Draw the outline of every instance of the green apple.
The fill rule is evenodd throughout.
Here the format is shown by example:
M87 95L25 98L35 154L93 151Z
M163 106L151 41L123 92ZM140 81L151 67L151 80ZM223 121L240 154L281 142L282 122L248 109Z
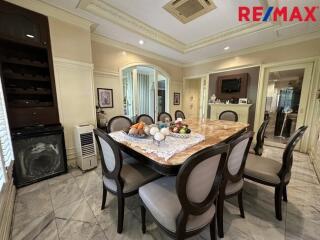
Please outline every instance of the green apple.
M181 134L185 134L186 133L186 129L182 128L179 132Z

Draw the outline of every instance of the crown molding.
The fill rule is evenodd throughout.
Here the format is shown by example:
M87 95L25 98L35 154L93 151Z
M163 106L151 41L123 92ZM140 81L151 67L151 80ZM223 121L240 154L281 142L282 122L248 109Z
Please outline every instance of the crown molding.
M187 53L195 50L201 48L211 45L215 43L227 40L232 38L241 36L273 27L278 26L277 24L270 22L264 23L258 23L252 22L240 25L231 29L213 35L188 44L182 42L154 28L118 9L110 5L102 0L80 0L78 7L79 8L92 14L97 15L103 18L129 30L136 33L141 34L141 35L173 49L181 53Z
M71 13L61 9L48 4L48 3L41 0L4 0L8 2L19 6L39 13L45 15L49 17L52 17L77 26L83 28L87 30L90 30L90 26L94 23L88 20L75 15Z
M194 42L187 45L187 50L186 48L185 53L187 53L195 50L201 48L220 42L233 38L238 37L252 33L268 29L269 28L277 28L278 26L277 24L270 22L259 23L255 22L249 22L251 23L243 24L241 25L219 33L213 35L199 40Z
M157 60L171 64L176 66L181 67L184 65L176 60L170 59L154 53L147 51L137 47L114 40L98 34L92 33L91 36L91 40L100 43L114 47L119 48L126 51L140 55Z
M166 34L161 32L156 29L121 11L113 7L105 2L101 0L81 0L78 6L79 8L92 14L97 15L105 19L123 27L131 31L142 35L156 41L160 43L176 50L183 53L185 48L185 44L177 40Z
M185 68L208 63L216 61L225 59L239 56L253 53L279 47L296 44L298 43L320 38L320 31L319 31L308 34L288 39L276 41L271 43L261 45L244 49L230 53L219 55L214 57L199 61L189 64L183 64L184 69Z
M119 77L119 72L107 71L102 71L94 70L94 76L101 77Z

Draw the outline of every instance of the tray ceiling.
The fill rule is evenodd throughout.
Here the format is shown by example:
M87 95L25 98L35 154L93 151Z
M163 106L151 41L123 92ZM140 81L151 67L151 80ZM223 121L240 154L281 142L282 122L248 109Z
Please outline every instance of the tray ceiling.
M237 17L238 6L242 5L249 6L261 6L276 5L281 6L284 4L290 8L296 5L302 6L320 4L319 0L309 0L303 1L293 0L289 2L282 0L274 0L270 1L262 0L241 0L237 1L229 0L214 0L215 9L185 24L181 22L164 9L163 6L171 1L168 0L157 0L155 1L145 0L69 0L40 0L68 11L72 13L96 23L93 33L127 44L135 46L182 63L187 64L213 57L236 51L298 36L302 36L309 33L318 32L320 29L319 23L300 23L296 22L288 24L268 22L259 23L239 23ZM141 38L146 43L141 46L138 42ZM231 48L227 51L223 50L227 46Z

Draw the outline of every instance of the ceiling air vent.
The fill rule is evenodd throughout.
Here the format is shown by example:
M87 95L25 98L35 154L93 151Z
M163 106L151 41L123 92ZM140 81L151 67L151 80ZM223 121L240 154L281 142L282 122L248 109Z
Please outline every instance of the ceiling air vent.
M212 0L172 0L163 7L165 9L171 14L183 23L187 23L211 11L216 8Z

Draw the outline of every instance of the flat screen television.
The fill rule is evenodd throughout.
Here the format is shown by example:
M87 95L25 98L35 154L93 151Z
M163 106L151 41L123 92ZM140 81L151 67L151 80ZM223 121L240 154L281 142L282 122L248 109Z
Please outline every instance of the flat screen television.
M221 82L221 92L224 93L235 93L240 92L241 88L241 79L239 78L236 78L232 79L223 79Z

